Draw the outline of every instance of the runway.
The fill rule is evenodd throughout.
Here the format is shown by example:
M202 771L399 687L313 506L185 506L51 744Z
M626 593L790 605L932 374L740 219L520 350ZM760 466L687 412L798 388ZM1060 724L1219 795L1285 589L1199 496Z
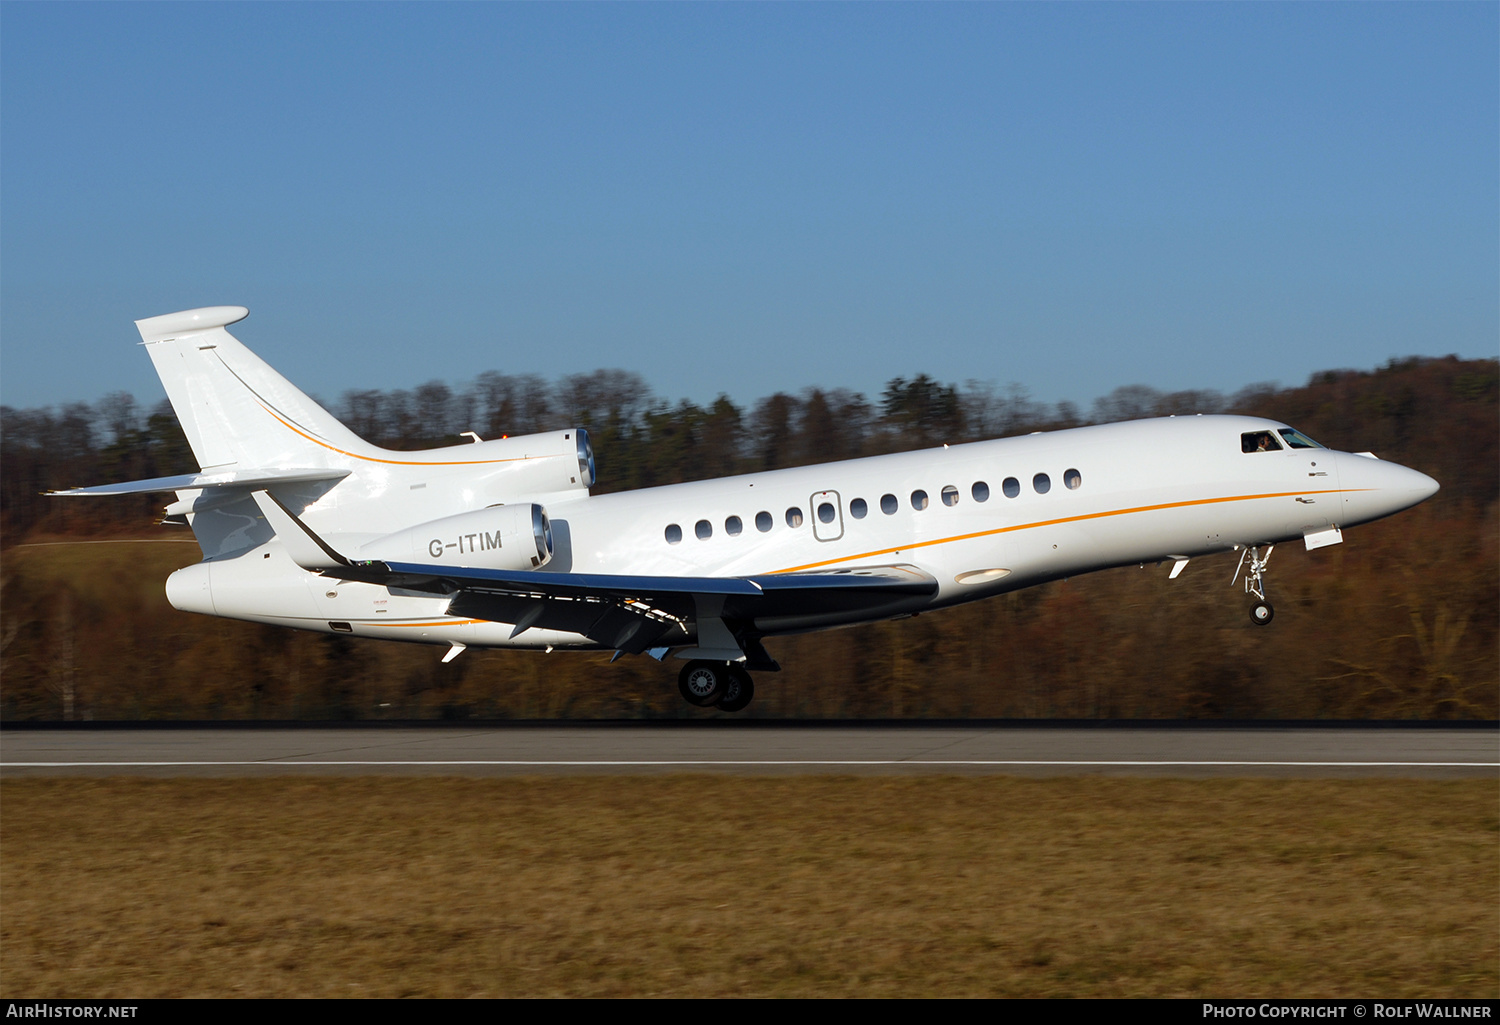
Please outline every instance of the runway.
M113 728L6 729L0 732L0 777L11 779L52 776L240 777L276 775L422 775L493 776L672 773L870 775L875 774L963 775L1350 778L1500 778L1500 731L1491 724L1450 728L1297 725L1268 727L996 725L679 723L540 724L436 726Z

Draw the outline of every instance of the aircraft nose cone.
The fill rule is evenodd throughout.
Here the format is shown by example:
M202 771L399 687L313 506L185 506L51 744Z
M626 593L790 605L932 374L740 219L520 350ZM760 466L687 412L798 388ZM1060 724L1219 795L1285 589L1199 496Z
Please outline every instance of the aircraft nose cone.
M1439 482L1427 475L1408 468L1408 472L1415 477L1412 490L1417 494L1416 502L1423 501L1435 494L1440 488Z
M1338 468L1345 499L1345 523L1365 522L1396 513L1416 505L1435 494L1440 487L1437 481L1421 472L1399 464L1356 454L1340 454Z
M1393 500L1405 500L1401 508L1413 506L1430 497L1438 491L1440 486L1436 480L1421 472L1395 463L1385 463L1379 486L1382 491L1389 493Z

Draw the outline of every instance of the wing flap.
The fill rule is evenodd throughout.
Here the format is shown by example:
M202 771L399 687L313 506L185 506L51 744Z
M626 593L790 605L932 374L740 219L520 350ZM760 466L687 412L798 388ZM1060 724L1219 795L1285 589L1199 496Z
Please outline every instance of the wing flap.
M581 634L596 642L602 647L638 654L656 646L663 637L681 625L676 620L649 614L646 610L603 599L548 598L531 596L461 591L450 600L448 615L515 624L512 639L531 628ZM687 638L683 634L677 642L682 644Z

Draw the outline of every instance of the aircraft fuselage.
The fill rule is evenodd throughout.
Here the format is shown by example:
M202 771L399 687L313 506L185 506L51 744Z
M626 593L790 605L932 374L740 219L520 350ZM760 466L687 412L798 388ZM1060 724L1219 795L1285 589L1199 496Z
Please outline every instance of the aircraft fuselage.
M754 697L750 670L779 668L760 642L764 637L913 614L1118 565L1172 559L1174 578L1193 557L1238 550L1254 623L1268 624L1273 613L1262 586L1270 544L1302 538L1309 549L1342 542L1342 529L1406 509L1438 490L1431 477L1369 455L1330 451L1281 423L1244 416L1186 416L1097 426L594 496L594 456L584 430L558 431L419 452L384 450L361 439L226 331L249 311L227 306L189 310L136 322L200 467L198 473L65 491L74 496L175 492L166 519L191 525L205 559L170 576L167 597L180 610L297 628L450 646L445 661L470 646L604 649L689 659L678 680L685 700L738 712Z
M1150 561L1189 558L1293 540L1377 519L1418 503L1438 488L1425 474L1371 457L1312 447L1243 452L1242 438L1286 426L1251 416L1187 416L1088 427L597 496L576 492L546 496L555 546L549 572L686 577L737 577L909 564L937 579L937 593L869 609L818 611L756 620L754 627L765 635L813 629L947 606L1101 569ZM173 576L168 595L179 609L288 626L382 638L480 646L600 648L600 642L575 633L532 628L513 637L514 625L447 615L448 598L310 573L290 560L276 536L247 549L218 555ZM489 542L483 534L433 534L431 543L462 563ZM335 547L365 538L336 532L324 535ZM302 511L307 523L318 524L318 501Z

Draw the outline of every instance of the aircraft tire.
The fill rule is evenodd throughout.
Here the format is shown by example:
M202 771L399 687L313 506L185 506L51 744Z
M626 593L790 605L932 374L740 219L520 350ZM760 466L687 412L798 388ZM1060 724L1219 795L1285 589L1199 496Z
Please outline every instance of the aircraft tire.
M692 660L679 673L679 690L684 700L697 707L712 707L723 697L728 681L728 666L724 663L719 663L702 660Z
M1274 617L1274 610L1270 603L1265 601L1258 601L1252 605L1249 612L1252 622L1261 626L1268 625Z
M728 671L728 677L724 693L717 706L720 710L732 713L741 711L749 705L754 697L754 683L749 673L741 667L731 665Z

